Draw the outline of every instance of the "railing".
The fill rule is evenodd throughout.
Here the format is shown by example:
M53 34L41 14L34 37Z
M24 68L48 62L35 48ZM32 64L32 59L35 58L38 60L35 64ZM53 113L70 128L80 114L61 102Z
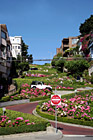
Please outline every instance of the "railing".
M2 44L2 45L7 46L7 44L6 40L2 38L1 40Z
M6 73L7 69L5 66L0 65L0 72Z

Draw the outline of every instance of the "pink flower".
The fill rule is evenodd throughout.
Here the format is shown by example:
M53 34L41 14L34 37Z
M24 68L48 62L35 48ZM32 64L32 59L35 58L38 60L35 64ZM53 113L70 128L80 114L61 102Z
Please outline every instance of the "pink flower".
M25 120L25 122L29 122L29 120Z
M31 125L31 123L27 123L27 125Z
M30 124L34 125L36 123L33 122Z
M11 123L11 120L8 120L8 123Z
M23 120L23 118L22 117L18 117L18 118L15 119L17 120Z

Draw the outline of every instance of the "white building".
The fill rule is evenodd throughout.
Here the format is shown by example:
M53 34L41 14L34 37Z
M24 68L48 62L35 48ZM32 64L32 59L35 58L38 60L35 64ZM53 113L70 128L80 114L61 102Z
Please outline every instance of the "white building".
M12 51L11 49L12 53L12 57L18 58L16 57L19 55L21 55L22 51L22 37L20 36L13 36L15 37L10 37L10 39L12 46Z

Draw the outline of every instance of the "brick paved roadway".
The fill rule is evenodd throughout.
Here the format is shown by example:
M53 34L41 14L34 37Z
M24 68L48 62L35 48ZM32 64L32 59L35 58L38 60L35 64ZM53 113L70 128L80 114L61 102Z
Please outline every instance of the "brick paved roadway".
M60 129L61 130L63 134L70 135L93 135L93 129L85 128L78 127L66 125L58 123L57 125L59 130ZM37 102L33 103L29 103L17 105L10 106L6 107L8 109L18 111L25 113L33 114L32 113L32 112L36 107L38 104ZM53 122L50 123L55 127L55 123Z

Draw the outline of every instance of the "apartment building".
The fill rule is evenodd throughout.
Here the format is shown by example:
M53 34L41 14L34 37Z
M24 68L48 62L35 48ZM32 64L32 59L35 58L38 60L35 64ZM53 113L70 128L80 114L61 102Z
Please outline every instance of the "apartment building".
M12 51L11 49L12 55L13 57L17 58L18 55L23 55L21 54L22 52L22 37L20 36L13 36L15 37L10 37L10 39L12 46Z
M11 45L8 33L7 26L4 24L0 24L0 98L2 93L3 94L2 92L4 88L5 88L3 84L4 84L3 81L6 82L4 81L8 81L10 74L11 65L12 59L11 49ZM6 80L3 80L4 79Z
M61 47L59 48L57 48L57 54L60 53L62 53L62 56L64 56L65 50L76 47L77 45L78 39L79 41L78 37L70 37L66 38L63 38Z

